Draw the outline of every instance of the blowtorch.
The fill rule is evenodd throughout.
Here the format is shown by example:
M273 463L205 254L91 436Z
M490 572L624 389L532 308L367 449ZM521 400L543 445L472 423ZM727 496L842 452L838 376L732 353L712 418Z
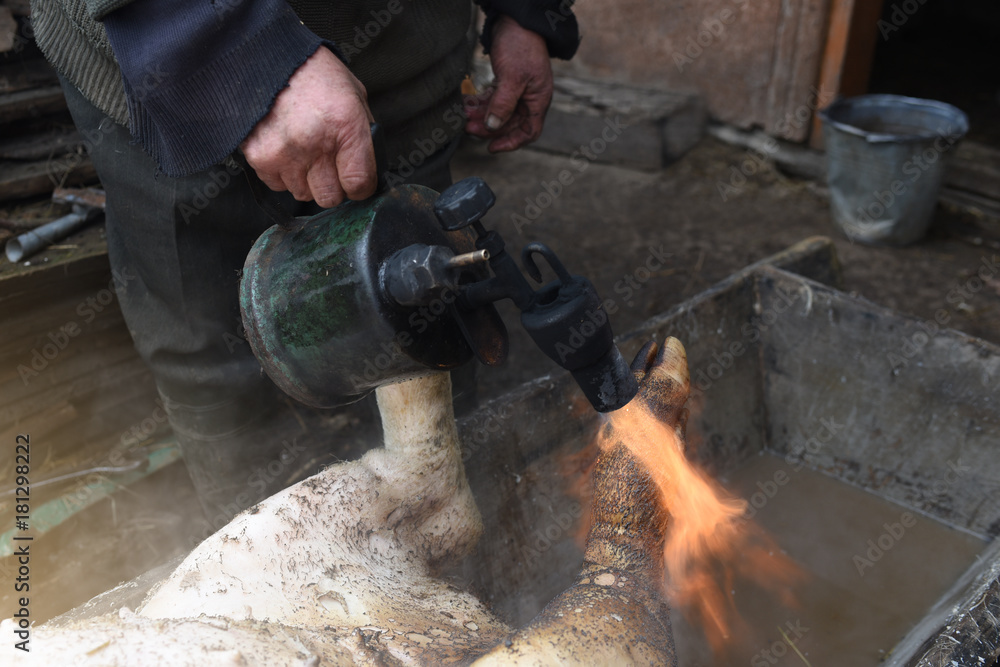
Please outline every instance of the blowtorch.
M570 372L589 402L601 413L624 407L639 390L631 370L614 343L610 320L592 283L583 276L570 275L553 251L542 243L529 243L522 251L521 264L536 284L543 279L535 257L542 257L558 278L534 290L508 252L498 232L484 228L482 219L495 202L495 195L481 178L471 177L454 184L440 193L418 185L385 186L381 179L377 193L364 201L349 201L309 218L289 219L268 229L256 242L246 260L240 288L241 311L248 342L268 376L286 393L311 407L328 408L356 401L378 386L437 370L452 370L475 358L489 367L503 363L508 351L507 330L493 303L509 298L521 312L521 323L534 341L551 360ZM372 129L379 156L379 133Z

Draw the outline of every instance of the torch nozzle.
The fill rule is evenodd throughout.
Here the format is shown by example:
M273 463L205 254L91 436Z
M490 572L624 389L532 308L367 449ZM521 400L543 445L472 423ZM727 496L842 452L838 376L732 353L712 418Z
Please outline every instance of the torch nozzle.
M629 403L638 391L638 386L630 367L614 343L610 321L592 284L585 277L564 275L562 279L548 284L539 290L529 306L522 311L522 324L538 347L557 364L570 372L588 400L598 412L607 412L619 409Z
M542 274L535 260L536 255L544 259L556 274L557 279L535 291L504 247L503 240L496 231L487 231L480 220L495 201L495 196L482 179L468 178L449 187L436 200L435 211L444 230L451 232L471 226L477 235L476 246L479 252L456 256L449 261L476 263L487 260L494 275L487 280L461 285L459 304L472 309L508 297L521 311L522 325L542 351L557 364L570 372L593 407L601 413L623 408L636 394L639 388L630 368L614 344L610 322L594 286L584 277L571 275L551 249L540 243L530 243L522 250L522 263L529 276L537 283L541 282Z
M574 379L589 401L598 412L610 412L623 407L628 404L637 393L639 388L634 376L625 360L616 346L612 346L606 355L590 366L570 372Z
M454 256L445 262L445 268L452 269L466 267L486 262L490 257L489 251L485 249L481 249Z

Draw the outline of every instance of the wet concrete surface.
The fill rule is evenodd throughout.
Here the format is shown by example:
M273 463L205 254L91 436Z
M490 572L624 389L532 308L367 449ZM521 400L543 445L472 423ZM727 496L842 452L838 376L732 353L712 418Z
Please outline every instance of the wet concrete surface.
M730 654L714 657L698 631L676 612L672 619L681 666L696 667L725 664L876 667L931 606L974 561L986 545L984 541L870 493L766 453L722 480L731 492L747 501L754 520L772 536L782 551L804 570L805 581L794 589L798 605L790 608L777 603L773 595L737 578L733 590L735 604L747 626L741 637L734 628Z

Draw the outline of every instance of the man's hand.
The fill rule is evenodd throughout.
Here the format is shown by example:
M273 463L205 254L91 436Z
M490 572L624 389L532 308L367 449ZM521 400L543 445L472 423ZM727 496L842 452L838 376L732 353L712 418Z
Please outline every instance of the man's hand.
M279 93L271 110L256 126L241 146L248 163L267 186L274 191L290 191L297 201L315 200L322 208L337 205L345 199L362 199L373 194L377 184L376 163L369 128L373 118L367 104L365 87L333 53L325 47L321 47L294 72L287 87Z
M508 16L501 16L495 23L490 58L496 78L496 87L486 95L465 100L468 119L466 131L473 135L491 139L488 148L491 152L512 151L540 137L544 120L553 93L553 77L546 43L541 36L524 28Z

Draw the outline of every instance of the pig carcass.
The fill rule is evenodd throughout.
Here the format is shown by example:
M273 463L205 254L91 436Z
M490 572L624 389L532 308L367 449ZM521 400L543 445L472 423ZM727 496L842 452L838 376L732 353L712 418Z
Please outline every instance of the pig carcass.
M40 664L162 665L339 665L676 664L666 602L662 594L662 554L669 518L647 473L623 445L605 449L596 463L593 519L583 567L575 582L520 631L507 626L478 599L434 577L439 568L466 555L479 538L483 527L463 470L447 374L436 374L377 389L377 398L384 426L385 444L353 462L336 465L259 503L200 544L136 609L32 629L33 652L14 654L9 641L4 648L22 664L27 657ZM689 384L685 352L672 337L661 348L650 342L632 364L640 384L639 400L670 426L681 429ZM0 633L13 636L9 620L0 625Z

